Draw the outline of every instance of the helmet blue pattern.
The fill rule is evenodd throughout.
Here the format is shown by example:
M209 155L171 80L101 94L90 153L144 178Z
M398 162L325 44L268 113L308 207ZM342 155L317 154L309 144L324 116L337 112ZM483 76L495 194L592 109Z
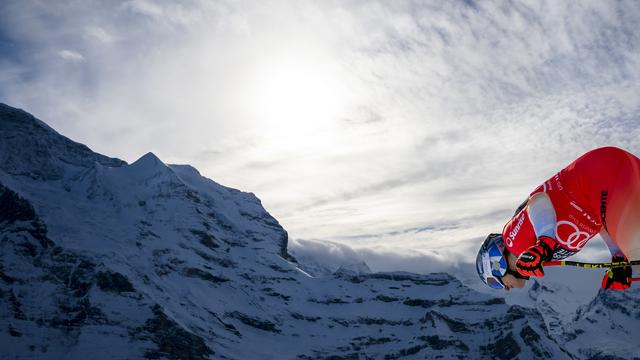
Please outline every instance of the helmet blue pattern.
M505 287L501 279L506 273L508 269L508 265L504 254L505 246L503 238L501 234L490 234L483 243L479 251L476 261L476 267L481 280L489 286L495 289L502 289Z

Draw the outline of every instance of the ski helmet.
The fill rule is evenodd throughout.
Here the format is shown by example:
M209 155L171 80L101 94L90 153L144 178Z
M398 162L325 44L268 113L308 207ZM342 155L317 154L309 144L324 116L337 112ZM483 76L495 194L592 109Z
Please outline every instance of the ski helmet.
M485 240L482 245L477 256L476 263L476 267L481 280L490 287L496 289L503 289L505 287L501 279L508 271L508 265L504 255L505 245L502 235L493 233L489 235Z

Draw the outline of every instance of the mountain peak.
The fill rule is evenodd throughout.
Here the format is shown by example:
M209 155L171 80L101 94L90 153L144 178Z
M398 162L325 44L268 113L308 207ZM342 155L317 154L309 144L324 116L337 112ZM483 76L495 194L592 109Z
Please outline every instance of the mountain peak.
M152 152L148 152L133 163L132 166L145 167L149 167L167 166Z
M15 129L21 127L34 128L38 128L55 133L55 131L43 122L39 120L29 113L21 109L12 107L4 103L0 103L0 120L0 132L2 132L9 128Z
M173 171L152 152L148 152L133 163L127 168L127 170L133 178L145 179L163 174L171 177L175 177Z
M79 169L91 167L97 162L104 166L119 167L127 163L119 159L107 157L94 152L84 145L73 141L61 135L46 124L25 111L0 103L0 169L11 175L24 176L37 180L58 180Z

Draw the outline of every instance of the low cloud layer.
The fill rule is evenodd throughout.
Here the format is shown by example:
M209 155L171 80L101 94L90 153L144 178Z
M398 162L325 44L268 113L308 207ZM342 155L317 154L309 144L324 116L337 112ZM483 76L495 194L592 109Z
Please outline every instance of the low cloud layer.
M465 259L473 258L477 242L491 232L499 231L514 209L533 188L588 149L613 144L639 154L640 33L636 31L640 10L636 1L528 1L512 3L464 1L444 2L386 1L134 1L9 1L0 3L0 101L27 109L62 133L102 153L131 161L151 150L167 162L194 164L203 174L223 184L256 193L295 239L319 239L350 245L375 268L432 271L413 255L425 256L440 267L439 254L454 248Z
M369 247L354 248L348 245L324 240L295 240L290 243L289 248L292 254L303 264L308 264L324 266L330 271L334 271L344 266L349 266L363 262L367 264L372 271L379 272L407 271L416 273L449 272L459 273L460 259L451 256L454 252L443 254L431 251L418 251L400 248L392 249Z

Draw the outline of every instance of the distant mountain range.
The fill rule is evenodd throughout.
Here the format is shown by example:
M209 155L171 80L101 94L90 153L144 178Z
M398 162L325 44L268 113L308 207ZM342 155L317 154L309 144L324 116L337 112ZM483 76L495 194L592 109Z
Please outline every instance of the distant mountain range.
M640 291L602 292L571 316L558 312L555 303L562 291L536 283L528 292L532 307L506 304L503 298L474 291L449 274L374 273L360 261L336 270L317 264L300 264L287 250L287 233L252 194L228 188L204 177L190 165L167 165L150 152L131 164L93 152L85 146L69 140L24 111L0 104L0 359L387 359L410 358L429 359L476 358L499 359L621 359L640 358Z

